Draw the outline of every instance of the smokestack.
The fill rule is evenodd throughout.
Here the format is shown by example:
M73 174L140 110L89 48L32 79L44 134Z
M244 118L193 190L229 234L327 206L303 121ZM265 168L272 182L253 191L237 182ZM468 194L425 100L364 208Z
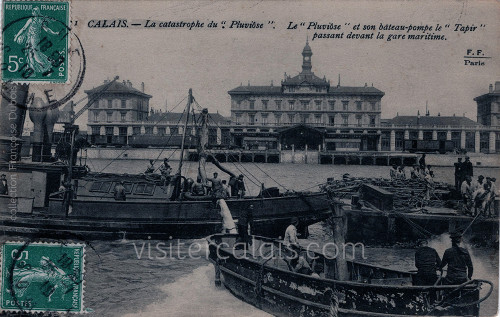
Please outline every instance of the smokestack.
M29 116L34 125L33 131L33 135L32 142L33 140L32 155L32 162L41 162L42 158L43 144L45 136L45 118L47 114L46 109L47 104L39 97L34 97L33 103L29 112Z
M145 90L145 86L144 82L141 82L141 90L144 94Z
M3 83L1 89L1 97L0 110L2 114L0 117L0 162L19 161L21 156L22 133L26 115L26 102L28 94L29 85Z
M495 92L500 92L500 81L496 81L495 84Z
M491 83L489 86L489 93L492 93L493 91L493 86Z

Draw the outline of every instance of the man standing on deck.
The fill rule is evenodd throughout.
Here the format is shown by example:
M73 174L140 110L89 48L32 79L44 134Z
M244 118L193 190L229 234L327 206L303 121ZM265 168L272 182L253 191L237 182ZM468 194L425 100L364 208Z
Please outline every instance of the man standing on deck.
M457 191L460 190L463 180L463 166L462 159L463 158L459 157L457 162L455 164L454 162L455 171L454 176L455 174L455 187Z
M229 181L229 186L231 190L231 197L237 197L238 195L237 179L235 175L231 175Z
M421 170L424 171L427 165L426 164L426 159L425 161L426 154L424 154L426 153L422 154L422 156L419 161L419 165Z
M284 239L284 245L288 247L293 246L299 246L297 235L297 227L299 223L298 217L294 217L291 219L291 223L287 228L285 232Z
M154 161L155 160L150 160L150 166L148 166L145 172L145 174L153 174L155 172Z
M466 249L459 246L461 241L462 235L458 232L451 232L450 236L452 244L452 247L446 250L443 256L441 264L439 268L441 269L448 265L446 277L443 280L443 284L448 285L458 285L463 283L471 279L473 274L473 266L470 255Z
M441 266L441 260L436 250L428 246L428 241L424 239L419 241L419 247L415 253L415 266L417 267L418 271L415 277L415 285L433 285L437 280L436 270Z
M242 211L238 220L237 229L239 236L237 242L241 242L247 244L250 242L249 239L249 232L251 235L253 223L253 213L254 207L251 203L247 208Z
M243 180L244 176L241 174L240 174L237 180L237 183L238 197L241 198L245 196L246 190L245 185Z
M0 180L0 195L8 195L8 186L5 174L2 174Z
M124 185L124 181L122 181L116 185L114 189L114 199L117 201L126 201L126 194Z
M471 177L467 175L461 186L461 193L464 205L467 211L470 211L473 205L472 200L472 196L474 191L473 188L472 181Z

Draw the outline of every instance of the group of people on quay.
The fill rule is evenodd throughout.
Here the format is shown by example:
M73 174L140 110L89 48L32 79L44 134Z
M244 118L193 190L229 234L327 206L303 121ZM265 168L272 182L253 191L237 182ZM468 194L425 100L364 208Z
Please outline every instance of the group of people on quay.
M427 165L425 161L425 154L423 154L419 161L419 163L412 166L410 170L410 179L418 179L430 181L434 178L434 173L431 165ZM398 166L397 165L393 165L390 170L390 177L392 180L403 179L407 179L406 170L406 166L402 165Z
M465 212L473 216L481 214L486 217L494 217L493 203L498 194L495 182L496 182L496 178L487 176L479 175L475 181L473 179L473 167L469 157L465 157L465 161L463 162L460 156L454 164L455 170L455 188L461 195L463 203L463 208Z

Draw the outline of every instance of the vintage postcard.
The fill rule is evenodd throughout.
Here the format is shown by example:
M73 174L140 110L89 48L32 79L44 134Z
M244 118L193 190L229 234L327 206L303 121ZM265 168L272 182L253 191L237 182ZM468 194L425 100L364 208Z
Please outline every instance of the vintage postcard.
M458 1L174 1L82 0L0 1L1 46L0 167L0 316L323 316L498 316L499 288L500 128L500 3L494 0Z

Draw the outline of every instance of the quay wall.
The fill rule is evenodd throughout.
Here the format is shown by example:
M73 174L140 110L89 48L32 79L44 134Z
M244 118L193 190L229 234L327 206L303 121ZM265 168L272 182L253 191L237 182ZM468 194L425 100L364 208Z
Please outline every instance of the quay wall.
M89 159L103 159L136 160L161 159L166 158L175 161L180 159L180 149L142 148L88 148L85 153ZM319 164L322 153L316 151L297 151L283 150L279 152L279 162L285 163L308 164ZM467 153L474 166L495 167L500 167L500 154ZM426 163L435 166L452 166L457 161L458 157L464 158L466 155L442 154L426 154ZM377 152L379 156L388 155L408 155L408 153L398 152ZM189 153L196 153L196 150L185 150L184 155L184 159L189 159ZM353 151L352 156L363 155L362 152L357 153ZM421 155L417 154L417 160ZM260 154L256 152L256 155Z

